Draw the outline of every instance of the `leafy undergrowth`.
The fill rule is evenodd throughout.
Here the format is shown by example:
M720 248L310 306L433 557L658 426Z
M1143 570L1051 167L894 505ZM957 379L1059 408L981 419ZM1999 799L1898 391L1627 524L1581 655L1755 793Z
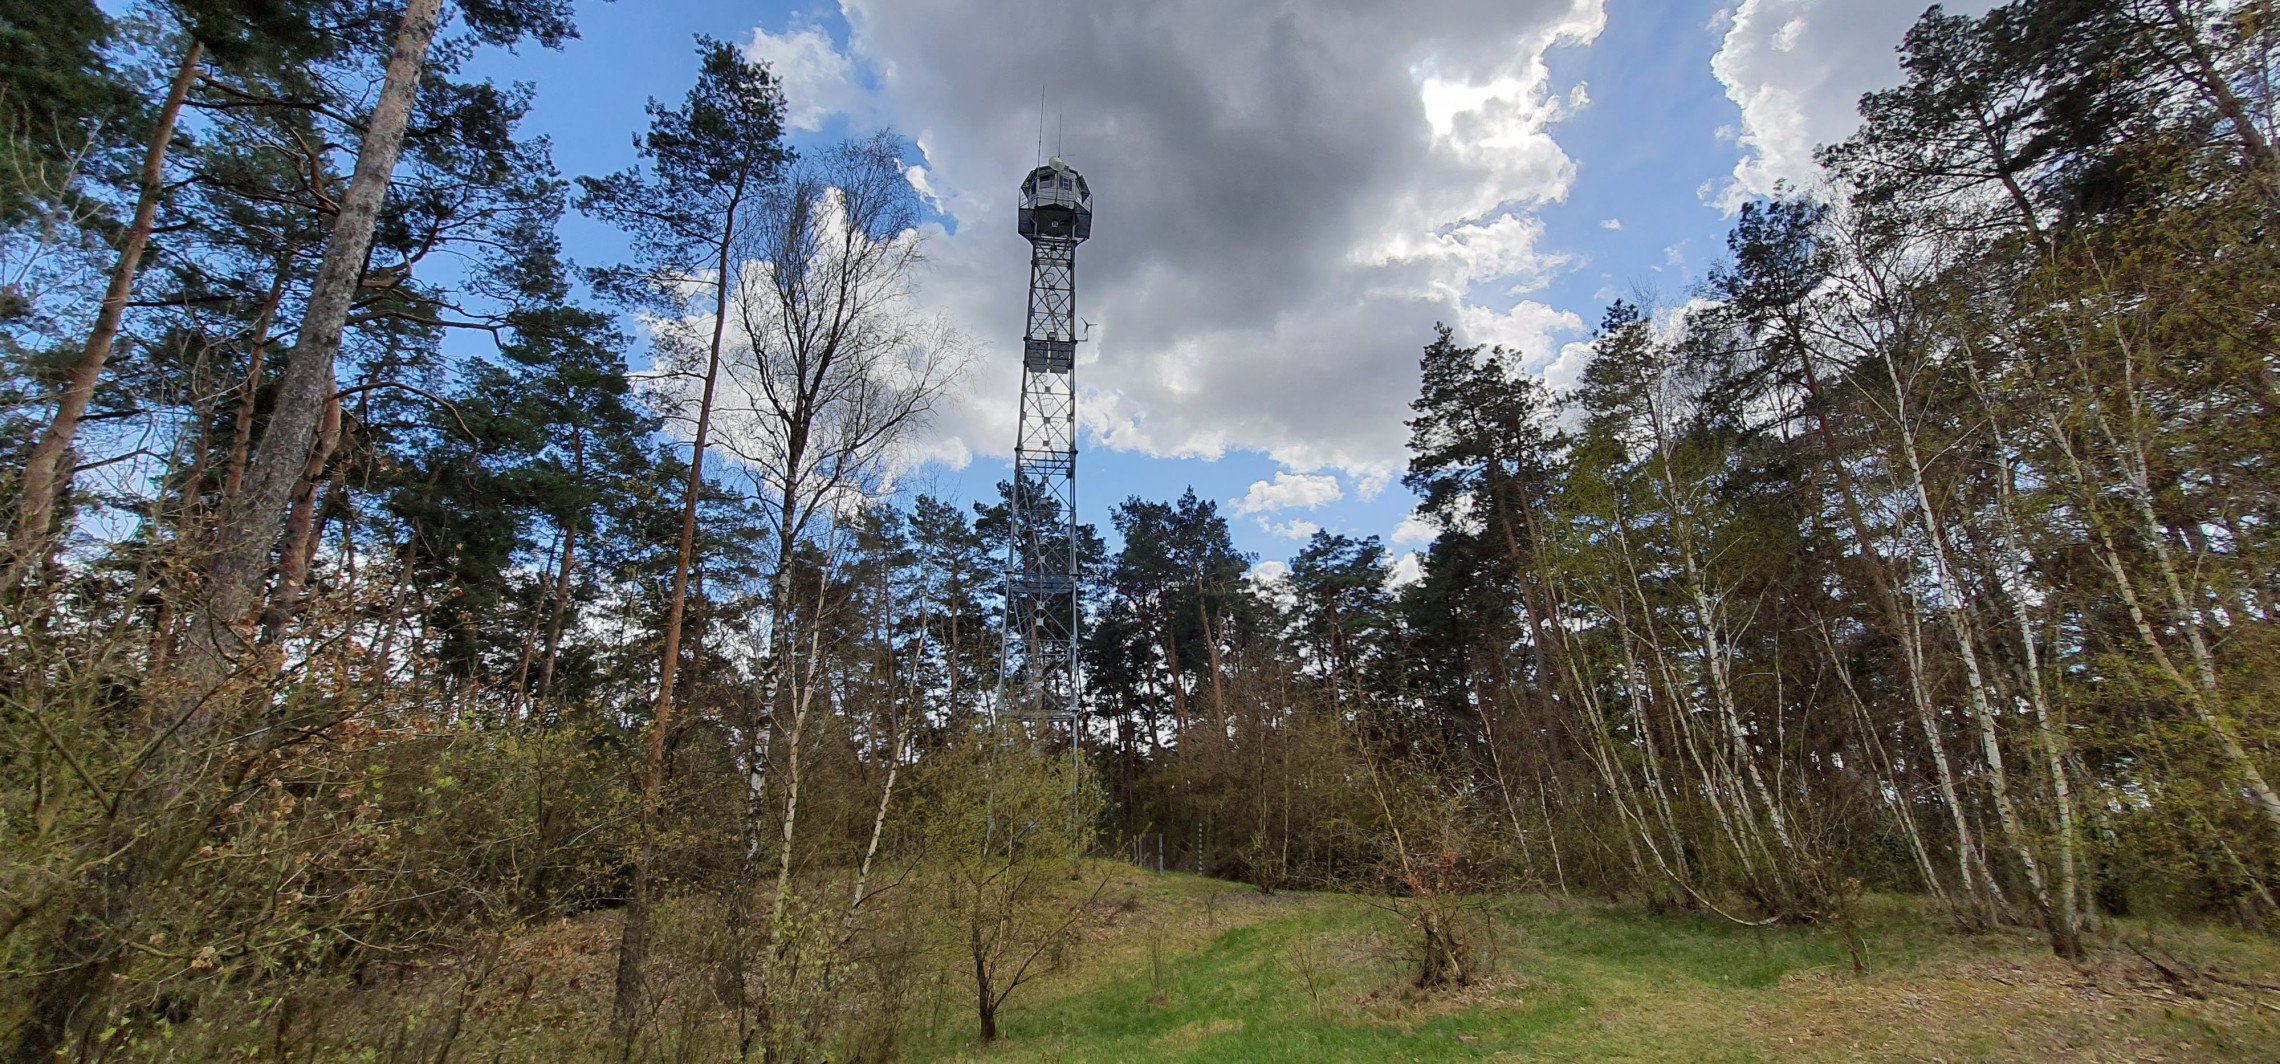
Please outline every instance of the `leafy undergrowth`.
M1857 918L1863 972L1856 973L1842 934L1827 928L1746 929L1720 921L1555 898L1501 898L1472 914L1477 949L1490 974L1470 987L1421 994L1406 987L1400 917L1356 898L1287 894L1269 897L1196 877L1118 875L1082 953L1010 1004L998 1043L979 1045L953 991L928 1004L906 1049L912 1059L965 1062L1694 1061L2280 1061L2280 949L2255 936L2129 921L2102 928L2083 967L2057 961L2028 933L1956 935L1919 902L1870 898Z

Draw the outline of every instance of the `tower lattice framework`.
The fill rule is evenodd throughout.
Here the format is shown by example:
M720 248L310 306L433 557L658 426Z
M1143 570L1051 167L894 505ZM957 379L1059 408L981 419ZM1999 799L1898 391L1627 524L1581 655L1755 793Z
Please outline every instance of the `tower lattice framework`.
M1031 172L1020 188L1019 231L1033 246L1029 293L1007 561L1007 606L1002 633L999 707L1018 716L1074 724L1078 705L1077 639L1080 616L1076 530L1076 319L1075 249L1090 234L1092 201L1085 180L1057 157Z

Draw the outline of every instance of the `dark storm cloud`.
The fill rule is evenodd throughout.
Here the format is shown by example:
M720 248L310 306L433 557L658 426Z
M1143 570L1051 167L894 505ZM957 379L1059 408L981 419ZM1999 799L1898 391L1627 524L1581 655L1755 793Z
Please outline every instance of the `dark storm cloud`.
M927 182L957 231L935 241L927 294L994 353L964 408L945 418L946 447L1001 453L1011 438L1013 359L1020 331L1027 258L1010 219L1014 185L1035 160L1042 88L1046 155L1060 152L1087 175L1098 201L1094 239L1080 251L1080 312L1101 326L1082 369L1088 421L1106 444L1160 454L1212 454L1229 447L1263 451L1296 468L1336 467L1381 477L1397 465L1418 351L1436 320L1549 357L1547 330L1573 321L1502 295L1472 306L1466 295L1525 286L1554 264L1538 253L1528 207L1563 195L1573 169L1544 129L1571 103L1548 86L1539 57L1556 42L1588 41L1600 25L1599 0L1452 0L1440 3L1003 2L999 0L844 0L854 58L877 78L879 112L924 148Z

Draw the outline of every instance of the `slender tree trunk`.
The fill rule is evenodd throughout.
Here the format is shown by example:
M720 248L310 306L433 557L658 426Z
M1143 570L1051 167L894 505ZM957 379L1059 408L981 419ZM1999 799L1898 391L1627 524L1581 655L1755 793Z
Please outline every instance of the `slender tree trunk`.
M576 549L579 536L579 517L574 515L565 529L559 568L554 584L551 609L536 689L537 696L542 702L549 697L560 648L575 567Z
M1553 859L1556 881L1562 895L1567 897L1570 893L1564 873L1564 864L1548 802L1548 790L1540 776L1538 782L1539 809L1545 824L1547 841Z
M1890 788L1891 797L1887 802L1893 807L1927 890L1953 913L1953 903L1939 876L1917 821L1909 805L1911 797L1895 769L1893 760L1886 751L1875 724L1824 624L1817 631L1828 651L1831 668L1845 689L1861 729L1861 737L1880 788Z
M2280 798L2238 736L2234 724L2215 706L2209 678L2196 682L2179 669L2150 620L2107 525L2095 505L2094 491L2087 470L2053 414L2049 432L2056 446L2067 459L2085 497L2084 511L2101 548L2099 553L2122 598L2133 627L2157 667L2177 689L2207 729L2229 765L2247 787L2257 808L2274 827L2280 827Z
M1167 675L1173 704L1175 723L1175 744L1185 740L1188 723L1186 696L1180 677L1180 663L1177 642L1168 618L1162 626Z
M10 543L12 586L27 577L45 555L58 494L69 480L68 457L73 440L119 331L138 267L155 225L155 215L164 191L164 163L181 109L196 80L204 43L193 40L184 54L148 143L135 213L124 238L95 323L76 363L70 367L52 419L30 454L19 486L19 509Z
M1905 387L1896 361L1887 349L1884 357L1894 388L1893 418L1899 433L1913 498L1926 536L1935 583L1943 600L1941 604L1965 670L1968 698L1979 731L1990 791L2006 836L2021 865L2047 928L2057 925L2051 897L2023 821L2012 798L1987 679L1981 667L1977 646L1962 600L1963 591L1950 558L1946 538L1930 496L1926 476L1908 408Z
M2186 641L2199 689L2192 694L2211 730L2236 749L2240 747L2230 724L2219 715L2219 677L2213 653L2203 631L2205 615L2188 595L2153 504L2148 456L2140 423L2145 419L2135 377L2135 354L2125 346L2125 384L2130 406L2130 422L2126 441L2108 424L2099 404L2092 403L2093 419L2105 432L2123 459L2124 481L2139 519L2169 606ZM2241 749L2237 767L2269 817L2280 826L2280 802L2252 757Z
M2070 961L2083 961L2076 833L2071 782L2067 766L2067 749L2045 689L2035 633L2027 608L2027 563L2020 543L2011 449L2002 428L1994 426L1998 514L2008 598L2019 637L2029 703L2050 782L2057 823L2058 882L2049 933L2054 954Z
M1889 562L1877 548L1867 524L1857 490L1837 446L1825 412L1826 401L1811 345L1797 335L1801 332L1794 323L1785 323L1793 338L1813 409L1813 429L1845 506L1846 515L1880 604L1902 649L1902 664L1912 701L1933 756L1938 789L1952 816L1959 866L1959 888L1980 919L1993 924L2000 896L1987 872L1984 856L1959 803L1958 789L1924 678L1924 659L1917 626L1903 611L1913 609L1896 590ZM1904 825L1919 850L1923 844L1912 815L1901 805ZM1936 894L1945 894L1933 876L1927 884Z
M546 622L539 614L540 608L534 608L530 619L525 628L515 677L513 698L514 716L519 719L529 715L534 708L531 704L534 694L531 673L533 665L541 651L540 638ZM550 547L547 557L547 569L557 569L568 540L568 534L566 530L558 533L556 543ZM536 607L546 607L553 591L552 581L548 580L540 586L545 589Z
M703 484L703 465L719 371L729 295L732 241L736 223L733 208L724 223L716 258L716 292L714 322L684 494L674 573L667 604L658 690L647 732L634 866L616 972L610 1029L626 1060L631 1058L642 1004L650 909L650 872L655 850L655 821L660 805L667 733L670 728L699 503Z
M1648 710L1649 704L1630 643L1630 634L1624 633L1622 640L1626 670L1625 686L1628 692L1635 726L1638 730L1642 752L1645 756L1646 784L1672 850L1677 871L1682 881L1689 877L1683 837L1676 822L1669 798L1670 783L1660 751L1653 720Z
M1493 724L1492 699L1486 690L1477 666L1469 671L1473 678L1474 698L1476 711L1479 715L1483 732L1483 741L1489 752L1491 767L1500 797L1515 840L1522 848L1525 859L1527 852L1527 840L1512 798Z
M1219 634L1215 632L1207 609L1202 601L1202 588L1199 581L1199 616L1209 651L1209 663L1212 674L1212 689L1215 714L1222 732L1226 729L1227 718L1222 677L1223 672Z
M1652 900L1660 896L1655 887L1658 869L1665 876L1677 882L1652 835L1651 827L1637 808L1641 803L1631 795L1633 784L1628 770L1620 766L1615 748L1619 740L1615 739L1594 691L1578 686L1575 703L1583 712L1589 728L1587 751L1617 809L1618 819L1628 826L1624 838L1641 891ZM1640 848L1642 842L1654 859L1655 868L1649 868Z
M210 452L210 429L215 401L201 385L205 361L202 353L193 370L193 391L198 397L193 404L189 430L184 432L192 457L186 474L179 477L172 529L172 549L154 589L159 601L151 629L146 674L159 675L171 662L179 627L178 603L185 597L183 589L193 578L186 570L187 546L195 541L201 518L199 504ZM165 528L163 485L153 500L149 513L153 529ZM147 730L153 709L151 699L143 698L137 703L138 724Z
M804 778L806 729L821 682L821 645L822 610L816 610L804 675L785 668L793 704L792 718L784 736L785 768L777 838L778 846L777 874L766 916L763 954L760 965L761 991L756 1006L755 1033L764 1038L763 1057L774 1060L778 1055L778 1006L785 998L784 978L796 978L800 967L794 954L807 931L794 925L790 912L793 900L791 879L795 856L795 839ZM744 913L750 886L740 881L733 907L740 938L750 920ZM749 1048L750 1034L743 1041Z
M1628 536L1627 519L1620 514L1614 524L1614 541L1621 559L1624 585L1611 594L1607 612L1621 630L1626 679L1635 699L1657 681L1666 693L1681 740L1700 780L1700 790L1748 878L1755 880L1759 874L1753 852L1772 861L1774 857L1755 821L1746 815L1747 797L1736 784L1732 768L1719 758L1704 758L1689 706L1688 686L1676 676L1660 641L1652 605L1640 580L1640 569ZM1638 662L1634 642L1643 642L1656 668L1650 678ZM1639 624L1632 625L1625 601L1635 602L1639 608ZM1744 808L1739 814L1732 808L1736 804Z
M854 881L852 898L840 940L843 946L852 937L854 921L858 911L868 898L866 893L868 877L882 840L884 828L899 775L900 764L909 745L914 722L923 710L918 683L925 647L928 602L921 597L918 644L914 649L906 705L897 722L889 755L889 766L867 844Z
M1957 773L1947 749L1938 713L1924 678L1926 666L1920 622L1913 611L1897 617L1896 635L1909 664L1907 671L1910 698L1933 761L1937 788L1957 836L1956 851L1961 888L1983 919L1992 924L2008 910L2008 904L1992 876L1983 850L1963 804Z
M1739 792L1746 798L1753 791L1764 808L1781 846L1788 870L1801 870L1807 861L1791 833L1779 798L1765 781L1756 753L1741 720L1739 705L1731 683L1731 657L1723 633L1723 608L1711 600L1706 587L1707 577L1696 550L1693 515L1681 500L1686 494L1679 485L1674 457L1659 407L1652 408L1657 458L1654 465L1672 515L1672 525L1681 555L1711 689L1734 752L1751 787ZM1777 866L1776 879L1785 877Z
M776 561L769 581L768 646L760 710L744 729L744 747L738 755L746 779L742 879L748 887L756 883L759 854L764 835L765 783L779 703L785 692L796 644L789 631L793 616L792 559L798 546L799 504L794 486L801 446L790 447L776 533ZM797 682L794 678L791 688L796 699Z
M962 644L960 638L959 611L952 609L948 611L948 631L943 656L946 687L945 703L954 710L959 705L960 685L960 675L958 665Z
M1697 637L1712 694L1739 773L1728 767L1722 771L1735 779L1735 803L1743 815L1740 819L1767 859L1774 888L1792 894L1791 875L1807 868L1806 858L1789 829L1778 795L1767 785L1742 719L1732 686L1730 652L1724 640L1721 603L1712 602L1695 538L1696 524L1691 507L1685 500L1694 493L1681 487L1665 411L1651 387L1647 393L1648 419L1654 435L1655 460L1650 465L1652 482L1659 482L1686 577L1685 583L1696 617ZM1764 808L1782 850L1778 859L1764 843L1763 834L1749 813L1752 793ZM1638 593L1642 610L1652 616L1642 589ZM1671 688L1675 704L1685 704L1675 683ZM1637 586L1636 566L1632 566L1633 587Z
M553 586L551 609L536 692L537 698L543 702L549 697L572 586L576 548L584 514L574 510L564 521L564 535L559 570ZM582 429L574 428L572 438L573 470L578 483L583 484L585 479L584 436ZM550 706L542 712L550 727L555 717Z
M979 1039L985 1043L993 1042L998 1036L996 1021L996 1001L993 994L983 948L977 931L971 935L970 947L976 980Z
M796 680L796 689L791 692L795 705L792 722L786 737L787 768L785 794L780 822L778 866L771 916L780 915L791 898L791 874L794 861L794 841L804 773L804 740L816 693L821 685L822 611L819 607L811 631L805 673ZM771 939L778 936L772 926Z
M1540 609L1536 601L1528 564L1516 537L1506 498L1508 484L1515 483L1519 490L1521 514L1530 538L1530 553L1535 555L1537 572L1543 571L1539 533L1534 516L1534 505L1524 478L1505 479L1501 460L1491 458L1489 465L1490 495L1499 528L1519 586L1519 598L1530 639L1530 648L1538 686L1542 694L1542 709L1548 717L1556 715L1558 698L1555 691L1559 678L1553 672L1548 660L1551 648L1544 615L1557 609L1556 601ZM1513 425L1505 430L1515 441L1521 437L1521 426Z

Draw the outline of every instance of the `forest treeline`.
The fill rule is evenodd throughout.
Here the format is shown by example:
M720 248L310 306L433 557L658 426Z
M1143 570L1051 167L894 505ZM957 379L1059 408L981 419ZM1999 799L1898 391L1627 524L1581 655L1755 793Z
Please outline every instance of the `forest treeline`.
M948 1002L991 1038L1000 1008L1080 946L1099 899L1086 859L1144 857L1257 887L1365 891L1406 914L1422 986L1470 979L1467 899L1514 890L1598 894L1745 923L1843 924L1864 890L1921 896L1960 932L2030 926L2071 959L2102 920L2144 911L2266 928L2280 915L2280 691L2274 684L2280 398L2276 15L2271 0L2018 0L1975 19L1928 10L1899 44L1903 84L1862 98L1859 132L1820 153L1827 181L1743 206L1722 264L1699 289L1609 306L1574 388L1552 391L1512 353L1425 335L1406 483L1438 537L1403 581L1380 541L1322 532L1278 570L1238 551L1213 501L1126 499L1105 531L1083 525L1081 725L1044 726L1020 711L1021 667L999 659L1010 485L974 506L896 489L894 465L975 349L912 298L923 214L893 133L793 151L775 76L726 42L699 40L689 94L651 104L629 170L569 179L522 125L533 91L469 74L507 49L573 39L569 0L152 0L106 12L83 0L0 1L0 434L10 511L0 594L0 1018L10 1059L442 1059L483 1049L616 1059L893 1059L923 1001ZM523 935L569 918L610 929L611 986L591 1014L488 986ZM624 232L626 262L572 264L554 232L573 210Z

